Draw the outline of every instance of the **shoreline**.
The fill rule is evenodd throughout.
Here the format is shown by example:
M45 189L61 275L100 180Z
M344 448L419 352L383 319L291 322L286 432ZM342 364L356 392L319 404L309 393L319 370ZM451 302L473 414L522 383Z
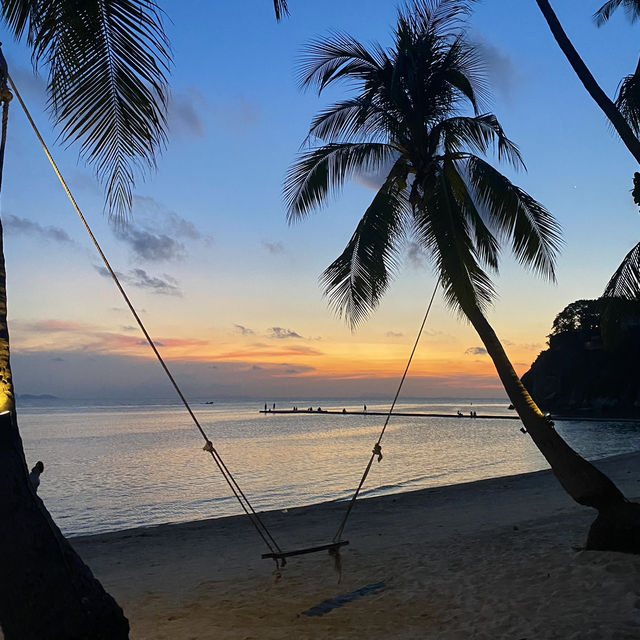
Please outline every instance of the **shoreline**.
M575 505L548 470L362 499L355 506L343 537L351 542L343 551L341 584L326 552L289 559L280 580L274 584L274 562L260 558L266 549L245 515L153 526L72 538L71 543L124 609L132 625L132 640L230 638L426 638L563 638L640 638L640 557L623 554L574 551L583 544L596 511ZM330 543L347 506L334 501L260 514L283 550ZM594 463L617 483L630 500L640 498L640 456L640 452L601 459ZM301 614L341 595L340 606L315 618Z

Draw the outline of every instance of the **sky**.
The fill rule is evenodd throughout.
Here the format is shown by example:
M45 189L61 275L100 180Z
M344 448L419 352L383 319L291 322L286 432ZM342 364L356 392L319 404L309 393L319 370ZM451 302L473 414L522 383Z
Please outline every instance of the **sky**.
M388 0L290 0L291 17L276 24L271 0L224 2L162 0L174 58L169 140L154 173L136 184L132 222L124 228L113 225L103 213L104 197L91 169L78 160L77 149L59 146L45 109L44 79L33 74L28 50L4 37L4 51L13 75L81 207L154 339L188 398L252 397L262 399L331 397L392 398L436 281L427 257L414 244L406 246L400 271L377 311L354 332L329 309L317 277L341 252L375 192L367 176L356 180L323 210L292 226L286 224L282 180L299 150L314 114L347 88L321 96L298 89L295 66L306 42L342 30L364 41L390 45L397 4ZM500 169L553 212L563 229L564 244L554 285L526 272L504 251L496 286L498 297L488 316L520 375L525 372L544 346L555 315L576 299L598 297L624 256L639 241L638 213L630 194L635 163L580 84L552 38L533 0L480 0L469 22L468 35L483 51L494 96L491 108L522 152L528 171L515 174L507 165ZM69 399L139 400L172 399L175 394L114 287L14 99L11 108L0 211L4 227L13 372L17 394L50 394ZM474 331L437 296L403 392L410 397L500 397L504 395L491 362ZM629 24L622 13L598 30L590 17L603 0L554 0L553 5L573 41L605 91L612 96L621 78L638 64L638 25Z

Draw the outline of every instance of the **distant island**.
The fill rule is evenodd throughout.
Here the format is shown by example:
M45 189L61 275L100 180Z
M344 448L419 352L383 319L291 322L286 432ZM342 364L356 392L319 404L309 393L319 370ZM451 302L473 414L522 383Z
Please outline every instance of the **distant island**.
M596 300L579 300L567 306L555 319L548 340L548 349L541 352L522 380L541 409L557 415L578 415L604 417L640 417L640 376L637 371L640 360L640 302L601 298Z
M57 401L61 399L57 396L49 394L17 394L15 398L19 401L30 402L44 402Z

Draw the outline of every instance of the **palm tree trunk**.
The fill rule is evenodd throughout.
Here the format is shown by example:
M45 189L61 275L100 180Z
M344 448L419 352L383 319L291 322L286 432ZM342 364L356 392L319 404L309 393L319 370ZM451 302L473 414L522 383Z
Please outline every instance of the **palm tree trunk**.
M586 549L619 551L640 554L640 504L629 502L611 480L571 448L556 431L551 421L543 415L520 380L509 360L497 336L479 308L473 303L461 303L461 307L477 332L493 361L503 385L527 432L550 465L554 473L565 490L577 503L598 509L598 516L590 528L586 544Z
M576 502L600 510L614 504L623 503L627 500L611 480L573 450L556 431L551 420L544 416L520 380L493 329L477 306L469 303L463 309L482 341L495 366L504 387L526 430L551 467L563 487Z
M6 640L123 640L128 638L128 621L114 599L106 592L61 533L31 486L16 417L9 354L9 339L6 309L6 277L1 224L0 224L0 515L2 522L0 529L0 624Z
M587 91L605 114L636 161L640 164L640 142L629 125L616 106L602 90L571 42L559 21L548 0L536 0L537 4L541 11L558 45L564 54Z

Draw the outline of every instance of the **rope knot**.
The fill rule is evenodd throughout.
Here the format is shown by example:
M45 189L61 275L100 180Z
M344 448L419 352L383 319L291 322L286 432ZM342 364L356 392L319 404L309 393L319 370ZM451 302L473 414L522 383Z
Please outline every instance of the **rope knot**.
M379 462L383 459L382 448L381 450L381 445L378 441L374 446L372 453L376 456L378 456L378 462Z
M6 84L4 87L0 87L0 103L9 103L13 98L13 94Z
M214 449L213 444L210 440L207 440L205 445L203 446L203 450L210 453L213 453Z

